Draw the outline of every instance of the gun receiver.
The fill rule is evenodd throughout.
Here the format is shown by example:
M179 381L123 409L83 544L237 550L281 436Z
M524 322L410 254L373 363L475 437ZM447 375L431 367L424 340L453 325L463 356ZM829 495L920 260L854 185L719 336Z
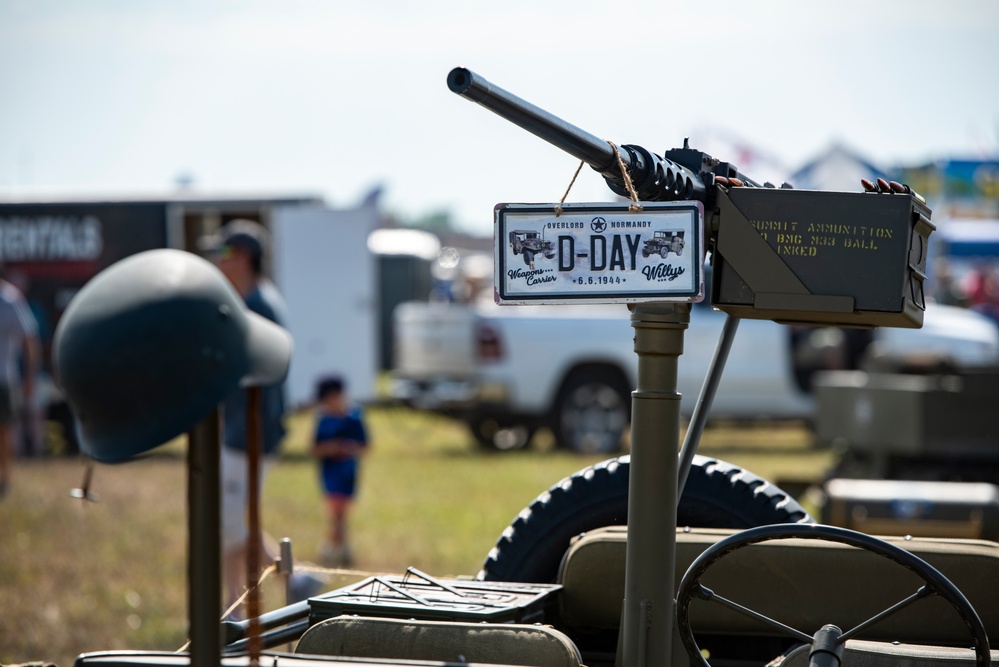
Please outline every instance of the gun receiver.
M639 146L625 145L617 147L617 155L610 144L497 86L465 68L455 68L448 74L448 85L451 91L475 102L588 164L605 178L612 191L625 197L629 196L618 163L618 155L627 169L640 199L647 201L671 201L694 200L705 202L713 198L713 183L715 175L740 179L745 185L758 187L757 183L741 174L731 165L721 162L702 152L687 147L668 151L665 156L659 156Z

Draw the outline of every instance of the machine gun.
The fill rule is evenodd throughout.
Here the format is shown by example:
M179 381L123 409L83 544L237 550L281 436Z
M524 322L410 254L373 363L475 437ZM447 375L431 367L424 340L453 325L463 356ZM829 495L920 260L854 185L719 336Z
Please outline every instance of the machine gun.
M499 87L464 68L454 68L447 77L450 90L481 105L590 165L617 195L629 196L621 164L627 172L642 201L700 201L704 206L706 247L713 255L712 305L734 316L796 324L866 327L879 326L920 327L925 307L923 288L928 238L934 228L926 203L906 186L865 184L866 192L849 193L796 190L787 185L760 184L740 172L736 166L685 145L659 156L639 146L610 144Z

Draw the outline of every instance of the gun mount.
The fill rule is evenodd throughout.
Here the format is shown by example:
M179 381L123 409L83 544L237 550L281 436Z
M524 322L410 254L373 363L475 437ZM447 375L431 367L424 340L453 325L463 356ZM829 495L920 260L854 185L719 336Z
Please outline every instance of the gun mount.
M467 69L457 67L447 75L450 90L479 104L586 163L603 176L613 193L629 196L620 165L626 169L641 201L698 201L704 203L705 249L712 252L711 304L734 316L793 324L867 327L882 326L919 327L923 322L927 238L934 228L925 202L905 186L885 183L880 187L865 183L865 192L844 193L795 190L786 184L778 188L768 183L761 186L731 165L687 145L666 151L661 157L637 145L615 146L490 83Z

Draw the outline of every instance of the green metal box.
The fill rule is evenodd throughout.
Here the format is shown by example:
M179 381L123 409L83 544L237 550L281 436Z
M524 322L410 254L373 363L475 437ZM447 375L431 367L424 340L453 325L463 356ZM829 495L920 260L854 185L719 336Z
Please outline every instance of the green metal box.
M999 415L996 410L999 393L999 369L965 369L959 374L912 375L855 371L822 372L813 381L816 404L815 430L817 439L822 443L846 446L853 452L869 456L938 459L953 462L964 460L990 464L999 460Z
M788 323L867 327L878 326L921 327L925 307L924 286L928 238L933 229L928 208L912 194L847 193L765 188L733 188L718 193L719 222L711 304L735 316Z
M823 523L839 526L875 535L911 535L915 537L938 537L999 540L999 487L988 483L846 479L831 479L825 485L826 499L822 508L821 519Z
M560 585L444 579L434 578L410 567L405 575L374 576L357 583L309 600L310 612L310 626L323 620L345 614L398 618L417 618L435 620L502 623L530 623L542 621L547 607L554 602L554 594L561 589Z

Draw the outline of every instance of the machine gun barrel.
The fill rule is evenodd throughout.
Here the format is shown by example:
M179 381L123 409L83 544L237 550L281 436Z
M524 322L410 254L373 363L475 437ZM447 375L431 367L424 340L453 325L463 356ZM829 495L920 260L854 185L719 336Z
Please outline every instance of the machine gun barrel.
M464 68L455 68L448 75L448 85L451 91L483 106L491 111L593 167L596 171L603 172L617 168L614 151L609 143L493 84L482 77Z
M493 84L465 68L455 68L448 74L448 85L451 91L475 102L588 164L603 176L612 190L623 196L629 196L618 162L619 155L628 172L640 198L649 201L663 201L697 199L704 200L707 194L707 188L698 173L701 167L701 154L694 150L696 164L684 165L656 155L638 146L626 145L617 147L616 155L611 144Z

